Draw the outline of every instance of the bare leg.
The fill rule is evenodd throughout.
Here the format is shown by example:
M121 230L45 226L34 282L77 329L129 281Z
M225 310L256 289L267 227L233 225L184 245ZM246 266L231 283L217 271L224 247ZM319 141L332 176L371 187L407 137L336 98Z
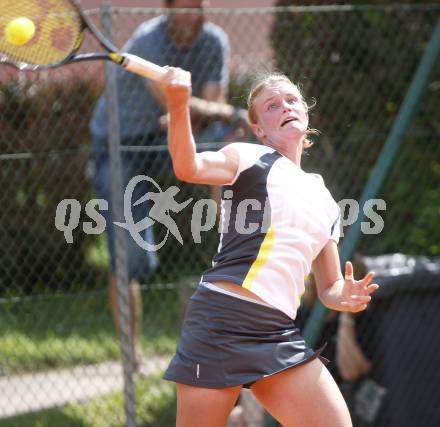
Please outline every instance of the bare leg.
M348 427L352 426L349 412L341 393L331 375L318 358L308 363L281 372L260 380L252 386L253 393L266 409L270 413L285 427Z
M212 389L196 387L177 383L177 410L176 427L225 427L230 413L232 410L240 392L241 386L217 389Z
M130 299L129 301L131 313L131 335L133 346L134 368L137 370L142 361L142 352L140 342L142 315L142 299L140 285L137 281L132 280L129 285L129 291ZM113 318L118 337L120 333L120 322L118 306L118 300L117 279L115 275L110 275L110 304Z

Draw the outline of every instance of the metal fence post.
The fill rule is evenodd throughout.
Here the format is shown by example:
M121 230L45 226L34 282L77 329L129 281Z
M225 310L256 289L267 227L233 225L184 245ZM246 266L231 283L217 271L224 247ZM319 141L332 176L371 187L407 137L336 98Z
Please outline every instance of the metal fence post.
M136 411L133 374L133 351L131 329L131 315L129 300L129 289L126 250L126 231L114 224L108 224L109 227L114 227L115 241L116 269L120 323L120 344L122 357L124 388L124 403L127 427L134 427L136 423ZM106 84L105 93L108 105L108 145L110 159L112 212L113 220L123 222L124 215L123 210L123 185L120 144L120 131L118 109L118 104L116 70L116 65L110 63L106 65ZM111 39L112 31L112 20L109 0L102 3L101 16L103 27L107 37Z

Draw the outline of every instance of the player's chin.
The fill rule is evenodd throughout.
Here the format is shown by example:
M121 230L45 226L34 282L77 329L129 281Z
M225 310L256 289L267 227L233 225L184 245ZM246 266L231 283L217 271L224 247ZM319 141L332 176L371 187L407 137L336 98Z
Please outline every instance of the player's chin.
M298 121L294 121L288 123L280 128L282 132L287 133L294 135L300 136L305 134L305 129L303 125Z
M302 140L306 135L306 131L302 126L298 125L296 126L292 126L288 129L284 129L284 131L288 136L289 140Z

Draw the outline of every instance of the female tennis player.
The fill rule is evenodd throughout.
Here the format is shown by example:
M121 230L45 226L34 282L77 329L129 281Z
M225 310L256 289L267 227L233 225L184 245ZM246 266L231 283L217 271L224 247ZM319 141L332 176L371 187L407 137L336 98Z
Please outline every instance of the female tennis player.
M199 286L189 302L177 350L163 378L177 383L177 427L224 426L242 387L249 387L267 411L284 426L331 427L351 426L350 415L339 389L320 358L320 352L308 348L294 321L304 287L304 277L312 270L316 280L319 297L324 305L333 310L357 312L365 309L378 285L372 283L373 273L368 273L362 280L354 281L352 264L347 261L344 278L341 272L337 247L339 235L339 210L320 176L306 173L300 168L301 154L309 142L308 107L297 87L284 75L271 75L258 82L249 95L248 110L250 125L262 144L233 143L217 152L197 153L191 129L188 101L191 93L191 75L177 68L169 68L163 83L169 114L168 144L176 176L186 182L223 186L220 244L211 268L204 272Z

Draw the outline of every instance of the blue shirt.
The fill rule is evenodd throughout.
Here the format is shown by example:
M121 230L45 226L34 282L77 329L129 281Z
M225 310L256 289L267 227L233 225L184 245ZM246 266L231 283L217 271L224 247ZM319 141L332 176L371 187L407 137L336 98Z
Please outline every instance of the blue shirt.
M179 67L192 73L192 92L194 96L201 96L203 88L210 82L224 86L228 84L228 75L229 42L226 33L219 27L206 21L197 38L189 48L178 49L167 33L167 16L160 16L142 23L124 47L123 51L135 54L159 65L169 65ZM119 67L117 73L118 98L121 139L141 138L143 135L154 134L159 130L158 118L164 113L147 89L143 78L127 71ZM107 113L106 96L102 95L95 108L90 124L90 128L93 138L100 140L105 140L107 136Z

